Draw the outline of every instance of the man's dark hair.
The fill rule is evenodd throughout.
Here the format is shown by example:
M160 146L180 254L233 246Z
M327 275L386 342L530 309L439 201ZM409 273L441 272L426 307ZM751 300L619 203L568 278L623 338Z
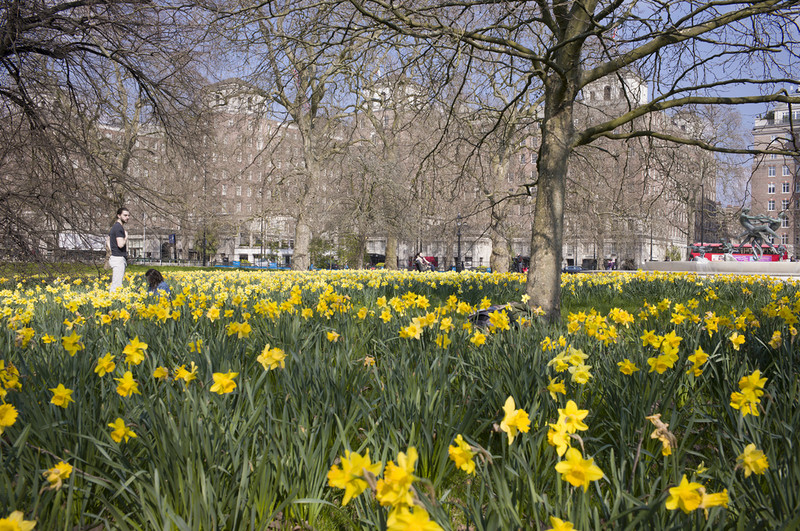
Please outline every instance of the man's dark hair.
M128 211L129 210L125 207L121 207L117 210L116 214L117 216L121 215L124 211Z

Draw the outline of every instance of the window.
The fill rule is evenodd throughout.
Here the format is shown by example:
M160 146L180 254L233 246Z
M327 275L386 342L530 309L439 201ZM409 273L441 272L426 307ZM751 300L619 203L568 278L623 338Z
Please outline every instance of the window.
M788 234L783 233L782 235L781 233L781 244L786 245L788 244Z
M520 153L520 164L525 164L526 162L526 156L523 152L521 155Z
M768 193L770 194L774 194L775 192L775 183L771 183L768 183Z
M242 194L242 188L241 186L237 186L236 191L236 196L241 196Z
M241 212L242 210L242 204L240 201L236 206L236 212Z
M247 197L251 197L252 195L252 188L248 187L247 192Z
M783 217L785 218L781 218L781 227L784 228L789 228L789 221L788 217Z
M786 165L784 165L782 169L782 175L784 176L788 176L790 175L790 171L788 166Z
M776 171L774 166L769 166L768 169L768 176L773 177L776 175Z
M800 181L799 179L796 183L795 188L795 192L800 193Z
M788 181L782 183L782 193L790 193L790 184Z
M769 200L768 202L768 206L767 210L770 211L774 211L775 209L775 200ZM224 191L223 194L224 196Z
M226 196L227 194L227 185L225 185L223 184L221 188L221 194L222 196Z
M789 203L791 202L787 199L783 199L781 203L782 205L782 210L787 210L789 207Z

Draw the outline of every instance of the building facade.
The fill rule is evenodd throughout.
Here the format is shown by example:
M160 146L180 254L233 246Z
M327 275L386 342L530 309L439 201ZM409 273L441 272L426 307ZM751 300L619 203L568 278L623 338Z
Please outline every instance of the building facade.
M775 153L755 156L750 188L751 196L751 214L764 214L773 218L781 217L781 226L777 231L779 239L772 243L785 245L790 255L796 256L800 250L800 232L798 228L798 214L800 207L800 180L798 176L799 165L797 157ZM797 129L800 125L800 109L791 108L786 104L779 104L769 111L755 118L753 132L754 148L758 150L797 151L798 147Z
M356 122L329 127L331 145L323 145L326 151L309 160L302 131L292 123L269 117L265 100L244 81L230 80L209 86L206 92L207 113L190 150L171 153L162 135L152 132L137 139L131 170L156 196L150 200L132 199L128 205L132 213L130 251L134 258L189 260L210 263L237 261L288 268L292 263L298 204L314 229L315 242L324 242L329 255L353 243L376 262L387 256L387 244L396 247L396 265L406 267L416 252L435 257L442 268L452 267L460 250L465 267L489 266L493 249L492 229L501 232L507 257L530 256L530 232L534 199L524 193L536 181L537 124L518 129L498 146L487 144L480 156L446 153L447 164L424 166L437 113L429 113L432 123L420 123L418 93L407 85L400 86L409 107L402 110L389 88L377 89ZM704 193L696 183L698 161L706 155L692 150L622 142L596 143L601 147L577 153L570 171L563 252L564 264L594 269L608 266L635 268L646 260L662 260L675 248L682 254L695 237L697 205L714 200L716 187L712 167L703 175ZM626 76L622 85L602 80L586 88L577 119L586 122L602 120L624 106L635 106L647 101L647 85L635 76ZM699 124L690 116L659 114L650 126L685 133ZM496 204L495 197L515 194L516 199ZM495 157L502 143L503 159Z

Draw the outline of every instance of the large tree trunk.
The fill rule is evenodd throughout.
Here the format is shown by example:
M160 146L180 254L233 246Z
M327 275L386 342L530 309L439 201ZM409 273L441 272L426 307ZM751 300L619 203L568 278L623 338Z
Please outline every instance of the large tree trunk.
M547 80L552 85L545 90L561 93L548 99L542 130L542 141L539 153L538 164L539 173L531 242L531 265L529 269L526 289L531 307L541 307L547 320L552 322L560 319L561 277L562 249L564 229L564 206L567 165L573 134L573 97L564 94L565 88L557 81Z
M385 261L385 268L389 270L393 270L397 269L397 247L398 241L396 236L391 234L387 234L386 240Z
M309 249L312 236L312 231L302 211L297 218L295 229L295 242L292 263L292 270L304 271L309 269L310 263Z

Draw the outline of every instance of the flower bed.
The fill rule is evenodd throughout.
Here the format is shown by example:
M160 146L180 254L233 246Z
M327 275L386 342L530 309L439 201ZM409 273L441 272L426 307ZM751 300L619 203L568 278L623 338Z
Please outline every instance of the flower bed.
M482 327L468 318L477 309L524 300L524 278L517 274L370 272L167 272L172 298L147 295L140 274L127 276L133 288L109 295L104 278L0 279L2 405L0 411L0 499L14 523L35 522L39 530L104 525L110 529L259 529L299 523L314 528L464 529L717 528L732 524L771 528L796 525L800 507L800 387L797 333L800 298L795 284L758 277L699 277L678 274L564 275L564 322L551 326L516 306L489 314Z

